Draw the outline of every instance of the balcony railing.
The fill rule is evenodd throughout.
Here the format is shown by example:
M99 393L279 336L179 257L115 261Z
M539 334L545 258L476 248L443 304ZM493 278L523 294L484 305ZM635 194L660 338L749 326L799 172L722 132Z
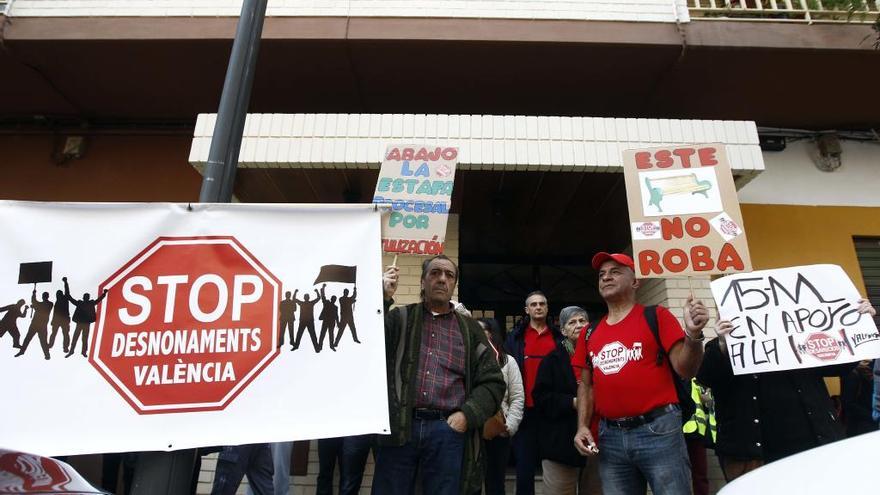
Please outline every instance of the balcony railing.
M818 22L839 22L876 23L880 17L880 0L867 1L863 0L805 0L688 0L689 9L692 19L705 20L726 20L737 19L753 21L769 21Z

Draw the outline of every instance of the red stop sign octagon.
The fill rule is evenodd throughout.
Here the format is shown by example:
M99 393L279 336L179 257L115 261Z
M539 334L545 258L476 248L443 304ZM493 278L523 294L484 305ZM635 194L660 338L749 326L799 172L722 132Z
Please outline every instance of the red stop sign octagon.
M139 414L216 410L223 410L277 355L278 317L281 283L234 237L160 237L106 280L99 288L109 290L97 316L94 341L89 361Z
M823 361L835 361L841 352L841 348L839 343L834 337L823 332L810 335L805 342L806 349L809 354Z

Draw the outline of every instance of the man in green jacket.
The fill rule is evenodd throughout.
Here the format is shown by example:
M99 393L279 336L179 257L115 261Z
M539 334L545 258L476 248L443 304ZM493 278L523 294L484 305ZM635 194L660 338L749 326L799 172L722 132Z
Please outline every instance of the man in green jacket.
M482 477L482 461L480 431L485 421L498 411L506 386L500 369L477 322L454 311L451 299L458 276L457 266L447 257L441 255L426 260L422 266L421 286L422 302L388 310L397 287L399 269L393 266L386 269L383 279L386 312L385 321L389 405L391 434L379 437L372 493L376 495L414 494L417 472L423 482L422 493L434 495L471 494L480 490Z

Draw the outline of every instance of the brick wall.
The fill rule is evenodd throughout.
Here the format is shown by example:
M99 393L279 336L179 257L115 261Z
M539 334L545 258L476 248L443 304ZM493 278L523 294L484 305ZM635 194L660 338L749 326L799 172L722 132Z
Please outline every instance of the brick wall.
M317 2L310 0L269 0L267 12L268 16L341 16L364 17L438 17L536 19L604 20L659 22L675 22L677 14L681 22L689 21L687 6L685 0L582 0L576 1L544 0L324 0ZM14 0L10 16L42 16L46 17L93 16L238 16L242 4L242 0Z

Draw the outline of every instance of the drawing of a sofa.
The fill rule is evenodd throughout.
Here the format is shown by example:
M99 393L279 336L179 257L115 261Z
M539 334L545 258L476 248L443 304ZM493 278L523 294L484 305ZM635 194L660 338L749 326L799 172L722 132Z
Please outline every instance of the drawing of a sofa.
M707 191L712 188L712 182L707 180L699 180L694 173L652 179L648 177L644 178L646 183L650 197L649 205L653 205L657 206L659 212L663 211L660 203L664 196L688 193L695 194L699 193L708 198Z

